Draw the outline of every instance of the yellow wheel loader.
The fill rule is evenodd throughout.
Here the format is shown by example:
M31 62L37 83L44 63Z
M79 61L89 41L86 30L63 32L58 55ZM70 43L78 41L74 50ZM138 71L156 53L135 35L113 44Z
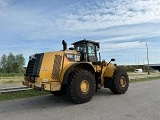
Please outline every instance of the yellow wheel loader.
M100 48L99 42L84 39L73 43L73 47L67 49L67 43L63 40L62 42L63 46L63 50L52 52L48 52L31 55L29 59L28 65L26 69L26 73L24 74L24 78L23 85L27 86L36 90L36 89L48 91L56 96L65 95L71 100L76 103L84 103L90 101L95 92L102 87L110 89L113 93L118 94L123 94L127 91L129 84L129 79L127 73L123 70L117 67L117 65L110 63L116 60L112 58L110 62L101 61L101 56L97 52Z

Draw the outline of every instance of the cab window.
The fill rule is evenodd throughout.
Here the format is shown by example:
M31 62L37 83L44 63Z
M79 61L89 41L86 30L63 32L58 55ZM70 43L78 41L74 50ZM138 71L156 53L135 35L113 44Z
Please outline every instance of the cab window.
M95 49L93 44L89 44L88 47L88 55L91 56L95 56Z
M86 53L86 45L81 44L76 46L75 47L76 51Z

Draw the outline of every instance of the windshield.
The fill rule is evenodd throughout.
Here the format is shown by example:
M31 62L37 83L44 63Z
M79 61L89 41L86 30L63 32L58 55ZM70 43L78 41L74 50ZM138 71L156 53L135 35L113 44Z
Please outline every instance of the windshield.
M81 44L73 46L75 47L76 51L86 53L86 45L84 44Z

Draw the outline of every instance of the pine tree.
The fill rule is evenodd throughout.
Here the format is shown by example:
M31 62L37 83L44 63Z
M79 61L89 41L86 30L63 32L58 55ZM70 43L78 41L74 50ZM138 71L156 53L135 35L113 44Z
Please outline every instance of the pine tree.
M7 59L7 57L4 53L2 57L1 56L0 67L0 72L5 73L6 71Z

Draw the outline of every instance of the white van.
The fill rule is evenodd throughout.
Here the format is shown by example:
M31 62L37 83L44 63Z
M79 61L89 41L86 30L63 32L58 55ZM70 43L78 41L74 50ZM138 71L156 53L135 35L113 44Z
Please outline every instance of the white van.
M135 69L134 73L142 73L144 71L141 69Z

